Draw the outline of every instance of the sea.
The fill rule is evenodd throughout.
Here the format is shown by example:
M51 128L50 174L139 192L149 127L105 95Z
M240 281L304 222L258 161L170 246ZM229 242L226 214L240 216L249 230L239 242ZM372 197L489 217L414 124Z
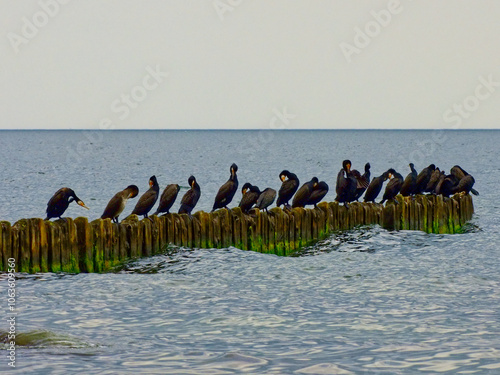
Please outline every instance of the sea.
M336 177L345 158L351 160L353 167L363 173L365 163L370 162L372 178L392 167L406 177L410 161L420 170L432 163L447 172L457 163L475 177L474 216L459 235L429 234L417 231L388 231L378 226L365 226L334 234L287 257L229 248L221 249L193 249L169 246L160 255L128 262L105 274L16 274L16 333L15 368L8 365L7 274L0 274L0 311L4 311L0 326L0 372L30 374L470 374L500 374L500 227L499 158L500 130L372 130L124 131L67 130L63 131L0 131L0 219L13 223L21 218L44 217L48 200L60 187L71 187L90 210L71 204L64 216L99 218L111 196L131 184L138 185L141 194L147 190L149 177L156 175L161 189L174 182L182 187L172 211L176 211L192 174L201 186L201 197L195 210L211 210L217 190L229 177L231 163L238 164L238 182L280 189L279 173L285 169L295 173L303 184L315 175L331 187L325 200L334 201ZM128 216L138 200L131 198L121 218ZM239 190L230 206L237 206L242 194Z

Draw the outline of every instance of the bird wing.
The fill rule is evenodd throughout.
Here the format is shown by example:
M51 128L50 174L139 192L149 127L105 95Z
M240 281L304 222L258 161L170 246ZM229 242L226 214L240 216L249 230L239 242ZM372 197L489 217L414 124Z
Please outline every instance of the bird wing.
M216 196L215 201L218 202L223 205L234 196L235 190L237 189L237 185L231 180L229 180L221 186Z
M144 211L145 212L149 212L149 211L154 205L155 204L158 197L158 192L155 190L151 188L141 196L134 209L132 213L133 214L142 215Z
M338 174L337 176L336 191L337 195L340 195L341 191L345 188L347 184L347 180L344 169L341 169Z
M124 206L124 204L122 208L122 204L124 200L124 192L122 191L115 194L108 203L101 218L113 218L117 216L123 211Z

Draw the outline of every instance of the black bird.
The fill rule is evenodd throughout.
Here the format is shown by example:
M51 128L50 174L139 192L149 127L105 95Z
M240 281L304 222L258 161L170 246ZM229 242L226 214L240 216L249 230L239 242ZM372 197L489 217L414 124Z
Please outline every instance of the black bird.
M298 207L304 207L310 199L311 195L318 184L318 178L314 176L311 180L302 185L295 195L292 202L292 206L293 208Z
M424 191L432 175L432 173L435 169L435 165L431 164L420 172L417 177L414 194L422 194Z
M142 215L146 218L148 218L148 214L155 204L158 198L159 194L159 186L156 178L154 175L149 178L149 184L150 188L140 197L134 209L131 214Z
M159 213L163 213L168 214L170 209L173 205L178 195L180 188L179 184L168 184L165 188L160 198L160 202L156 212L155 211L154 215L158 215Z
M356 191L355 200L358 201L359 199L368 187L370 183L370 175L371 177L370 168L370 163L366 163L365 166L365 171L363 175L362 175L356 170L352 170L353 173L357 181L357 187Z
M401 195L405 197L414 195L418 174L415 168L413 163L410 163L409 166L411 170L411 171L406 177L404 181L400 191Z
M473 177L459 166L455 164L455 166L451 168L451 174L452 174L459 179L459 184L461 184L461 187L456 191L458 192L463 191L467 193L470 191L471 193L475 195L479 195L479 193L474 189L471 187L474 185L475 181ZM465 178L466 176L467 178L462 182L461 180Z
M383 186L383 184L389 177L389 172L386 171L381 175L373 179L367 189L364 198L364 202L374 202L375 204L375 200L379 194Z
M388 170L390 177L392 174L392 178L387 185L384 194L383 199L380 204L382 204L387 200L394 199L398 194L399 193L403 183L403 179L402 175L397 172L393 169L392 168ZM397 204L399 203L395 200L393 201Z
M135 185L129 185L128 187L121 191L115 194L108 203L100 219L110 218L113 222L118 223L118 217L123 211L125 207L127 200L131 198L134 198L138 195L139 191L138 187Z
M46 211L47 215L46 220L53 218L60 218L68 207L71 202L75 201L79 205L87 209L89 209L76 195L72 189L65 187L63 187L56 192L48 202Z
M297 190L299 186L299 180L297 176L293 173L292 173L287 170L283 170L279 175L281 182L282 180L282 185L278 192L277 207L283 205L287 208L289 208L289 201L293 196Z
M455 175L451 174L445 176L443 175L441 176L435 189L435 194L438 195L443 195L444 197L448 197L452 194L454 193L454 188L458 185L459 181L459 180Z
M259 188L256 186L254 186L247 182L248 183L245 183L242 189L242 198L240 202L239 206L244 213L248 213L248 212L257 201L261 193Z
M255 207L260 209L258 210L263 210L265 209L267 213L268 211L268 207L273 203L275 199L277 194L276 190L275 190L271 188L265 188L261 193L256 203Z
M317 208L317 203L318 203L325 197L329 190L329 186L327 185L325 181L320 181L316 186L310 196L308 201L307 201L306 205L314 205L315 208Z
M431 177L424 190L424 192L432 194L434 194L436 186L440 178L441 174L441 173L440 169L436 167L436 169L432 172Z
M201 195L201 189L194 176L189 176L188 182L191 187L184 195L181 201L181 205L178 212L180 214L185 213L191 216L191 212L196 205Z
M347 203L351 202L355 199L357 187L357 180L353 175L351 171L351 164L350 160L343 160L343 168L339 172L337 176L337 180L336 191L337 195L335 199L337 201L340 203L344 203L347 208Z
M220 188L216 196L212 211L212 212L219 208L224 208L228 209L227 206L232 200L237 190L238 186L238 181L236 173L238 169L237 165L233 163L230 168L230 172L231 174L229 180L224 184Z

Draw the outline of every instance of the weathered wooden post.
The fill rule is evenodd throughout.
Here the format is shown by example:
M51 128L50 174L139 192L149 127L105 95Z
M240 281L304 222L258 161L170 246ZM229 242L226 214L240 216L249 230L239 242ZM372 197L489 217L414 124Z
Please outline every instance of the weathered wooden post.
M92 230L87 218L79 217L74 220L76 226L77 238L79 255L80 263L80 267L81 271L86 272L94 272L93 255L93 247Z

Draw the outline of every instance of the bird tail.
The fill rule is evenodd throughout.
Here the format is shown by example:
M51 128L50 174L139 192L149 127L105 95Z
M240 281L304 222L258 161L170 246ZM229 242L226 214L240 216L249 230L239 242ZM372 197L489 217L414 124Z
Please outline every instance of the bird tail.
M479 195L479 192L476 190L472 188L471 191L471 193L477 196Z

